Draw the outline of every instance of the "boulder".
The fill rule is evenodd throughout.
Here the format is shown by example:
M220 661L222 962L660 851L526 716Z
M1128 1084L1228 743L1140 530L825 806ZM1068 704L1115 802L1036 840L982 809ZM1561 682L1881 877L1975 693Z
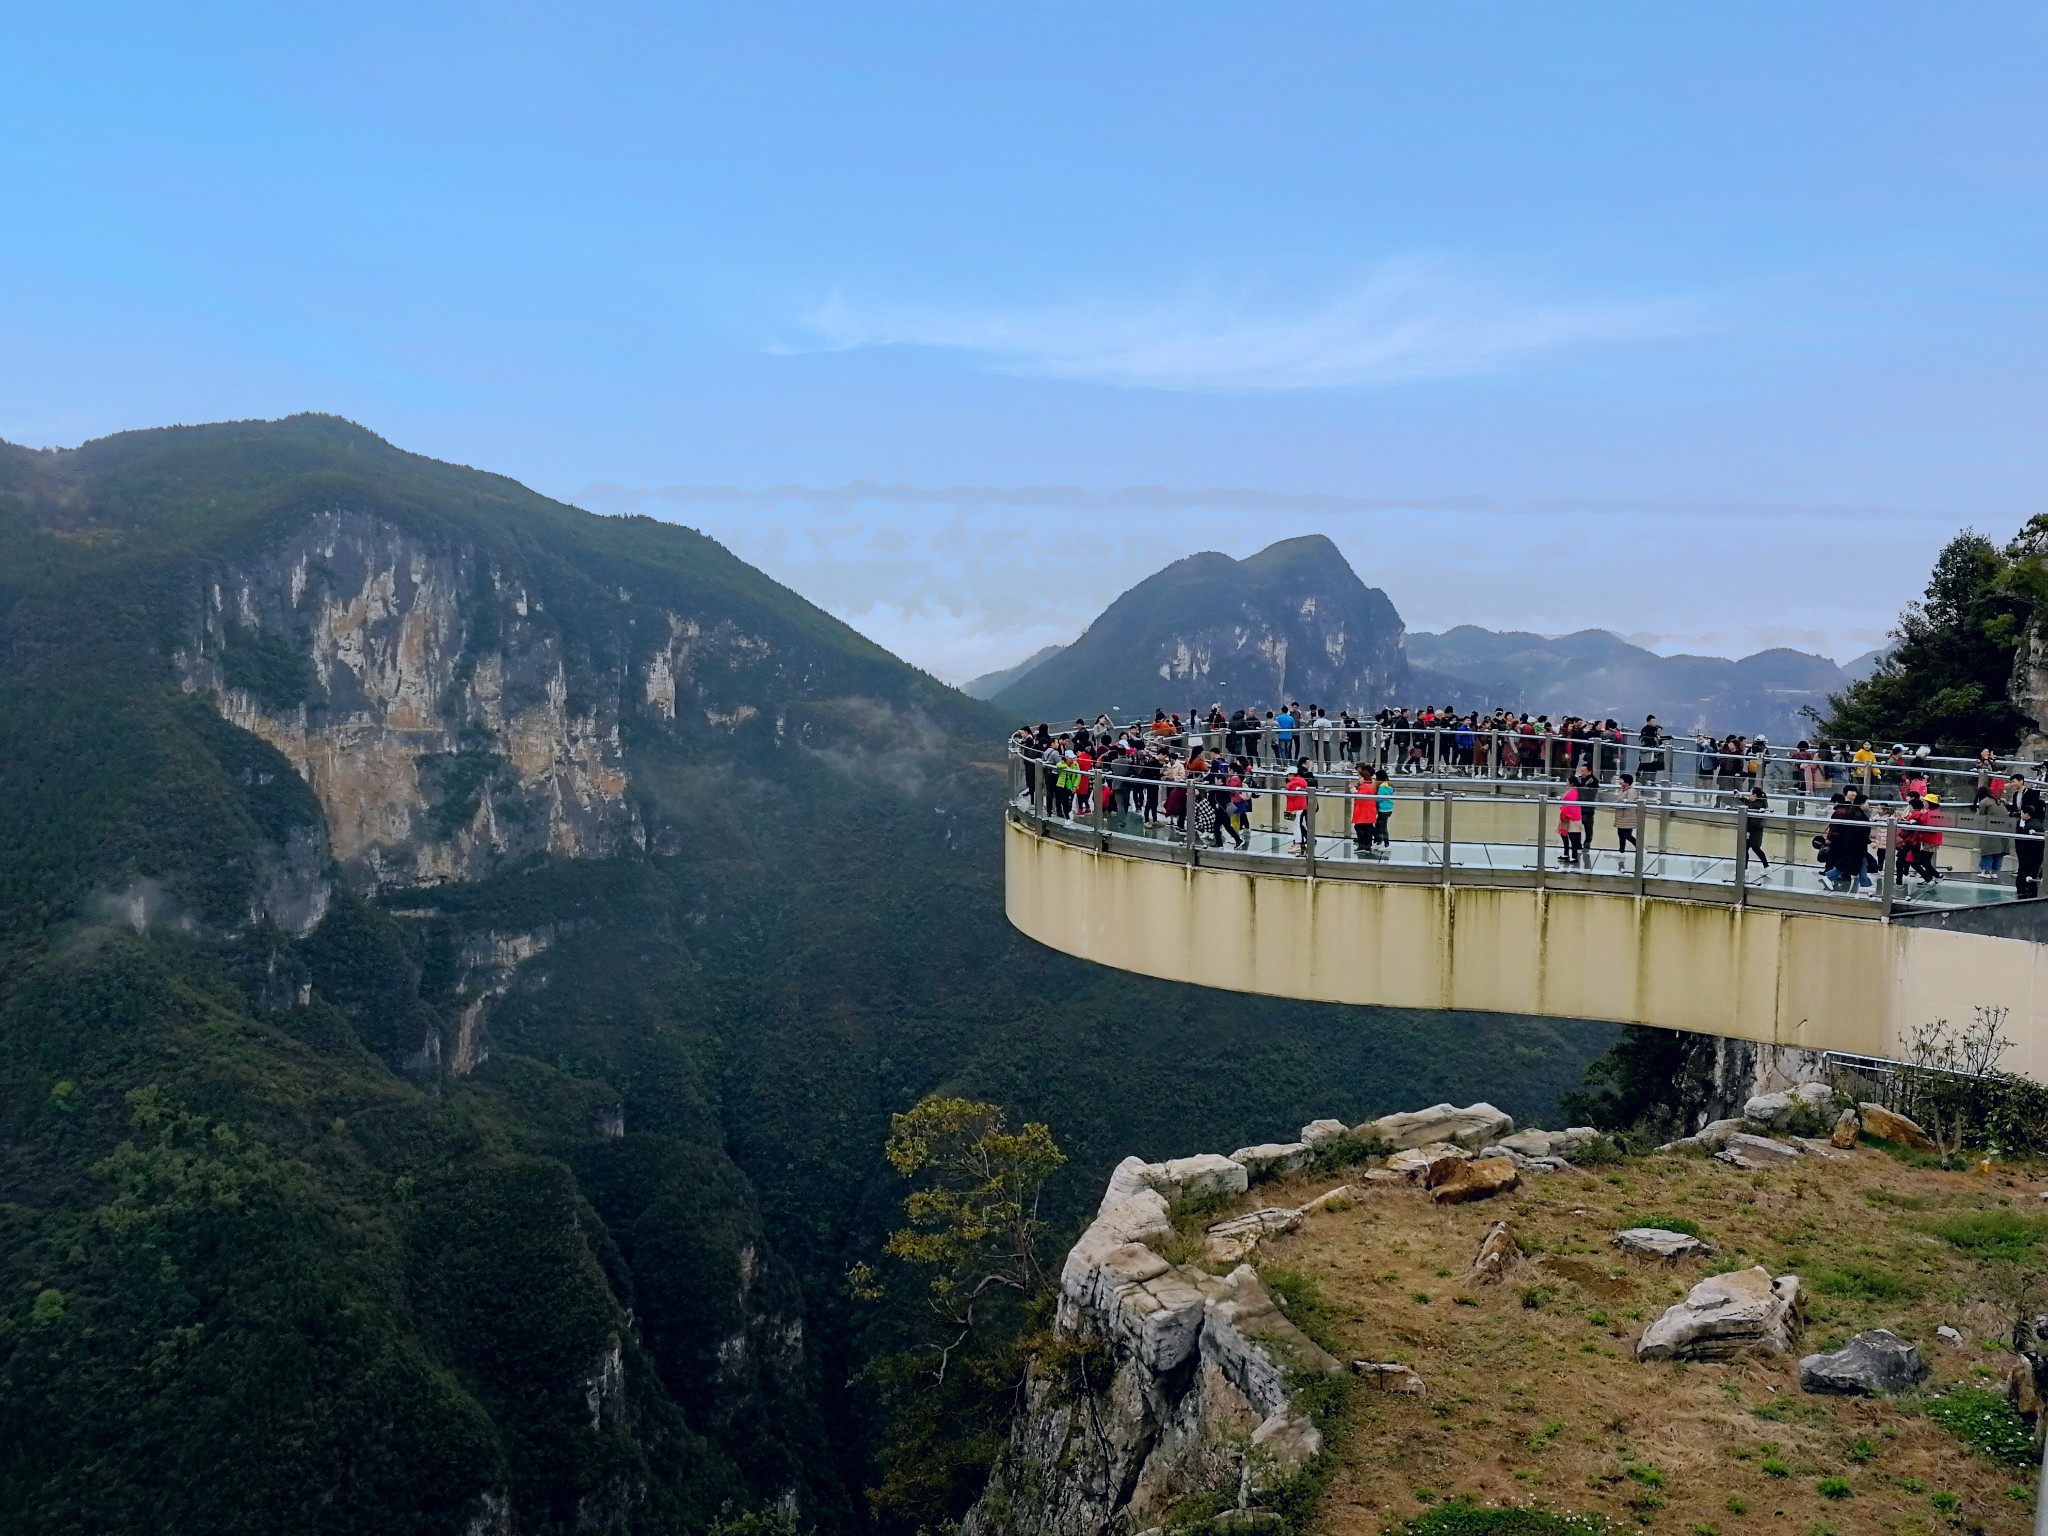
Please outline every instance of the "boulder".
M1503 1150L1519 1157L1534 1159L1562 1159L1568 1161L1574 1152L1600 1135L1599 1131L1589 1127L1575 1127L1560 1131L1534 1129L1524 1130L1502 1137L1498 1144Z
M1825 1083L1804 1083L1788 1090L1752 1096L1744 1105L1743 1117L1773 1129L1784 1129L1803 1122L1828 1121L1833 1118L1836 1096L1834 1090Z
M1731 1138L1749 1128L1750 1122L1739 1118L1712 1121L1692 1135L1660 1146L1658 1151L1700 1150L1717 1151L1724 1147Z
M1367 1185L1405 1185L1411 1181L1408 1174L1390 1167L1382 1167L1369 1170L1359 1177L1361 1182Z
M1359 1191L1349 1183L1337 1186L1306 1202L1298 1209L1303 1216L1322 1210L1333 1208L1340 1209L1359 1197Z
M1807 1392L1875 1396L1891 1395L1911 1389L1929 1376L1929 1367L1913 1345L1885 1328L1858 1333L1840 1351L1803 1357L1799 1363L1799 1384Z
M1203 1260L1210 1264L1235 1264L1242 1261L1263 1237L1293 1230L1302 1219L1303 1213L1300 1209L1275 1207L1261 1209L1213 1224L1205 1230Z
M1438 1166L1466 1160L1469 1154L1448 1142L1398 1151L1387 1159L1384 1170L1410 1180L1420 1180L1426 1183Z
M1471 1269L1473 1279L1479 1284L1490 1284L1499 1280L1522 1253L1512 1230L1506 1222L1498 1222L1489 1229L1479 1248Z
M1433 1171L1428 1183L1432 1199L1441 1204L1457 1204L1485 1198L1519 1187L1519 1172L1512 1158L1476 1158L1449 1162L1440 1176Z
M1635 1351L1639 1361L1670 1359L1722 1360L1747 1352L1788 1353L1799 1322L1800 1286L1794 1274L1772 1278L1762 1266L1708 1278L1692 1288L1685 1300L1673 1306L1644 1329Z
M1803 1154L1798 1146L1764 1137L1742 1133L1730 1137L1726 1145L1714 1154L1717 1159L1741 1168L1755 1170L1781 1168L1796 1162Z
M1614 1244L1626 1251L1666 1260L1672 1260L1712 1252L1711 1246L1691 1235L1662 1228L1640 1227L1618 1231L1613 1238Z
M1397 1151L1443 1141L1471 1149L1495 1142L1514 1131L1513 1118L1489 1104L1483 1102L1460 1108L1445 1102L1420 1111L1388 1115L1355 1128L1354 1134L1364 1139L1379 1140Z
M1325 1118L1312 1121L1301 1128L1298 1139L1312 1148L1337 1139L1349 1134L1348 1128L1339 1120Z
M1351 1369L1377 1390L1389 1394L1422 1397L1427 1395L1426 1383L1410 1366L1391 1362L1369 1362L1360 1360L1351 1362Z
M1230 1159L1242 1165L1252 1180L1275 1177L1304 1168L1314 1157L1314 1149L1305 1142L1298 1141L1293 1143L1265 1144L1242 1148L1230 1154Z
M1857 1111L1853 1109L1845 1109L1839 1114L1828 1141L1832 1147L1845 1150L1855 1147L1860 1130L1860 1123Z
M1545 1173L1555 1173L1564 1171L1572 1165L1562 1157L1550 1157L1518 1158L1518 1165L1524 1172Z
M1863 1133L1877 1139L1918 1150L1929 1151L1936 1149L1932 1138L1911 1119L1875 1103L1862 1103L1857 1106Z
M1950 1325L1944 1324L1938 1326L1936 1330L1937 1336L1943 1343L1953 1347L1962 1347L1965 1342L1964 1336L1961 1332Z

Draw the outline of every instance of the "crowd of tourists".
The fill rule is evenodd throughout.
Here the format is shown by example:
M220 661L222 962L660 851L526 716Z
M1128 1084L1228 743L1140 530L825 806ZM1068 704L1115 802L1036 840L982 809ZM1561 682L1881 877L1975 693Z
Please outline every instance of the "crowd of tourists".
M1801 741L1787 752L1758 737L1667 734L1653 714L1632 731L1609 719L1422 709L1383 710L1371 716L1290 704L1266 711L1214 709L1189 721L1160 709L1149 723L1117 725L1106 714L1056 732L1044 724L1018 729L1010 746L1023 765L1025 793L1044 813L1066 819L1128 816L1214 847L1247 848L1259 787L1280 793L1293 854L1313 848L1318 800L1343 807L1357 858L1389 857L1398 778L1420 775L1541 779L1558 785L1558 861L1571 868L1594 857L1597 813L1604 807L1617 855L1636 852L1648 787L1674 781L1716 791L1717 804L1747 810L1746 859L1758 870L1772 867L1764 842L1772 788L1813 801L1809 813L1826 821L1811 834L1823 886L1835 892L1872 892L1890 867L1894 882L1918 881L1922 891L1942 878L1943 828L1953 826L1935 777L1930 747ZM1980 830L2006 824L2016 834L2017 895L2037 896L2048 829L2048 783L1984 750L1963 778L1975 781L1970 805ZM2003 877L2003 844L1982 839L1977 875Z

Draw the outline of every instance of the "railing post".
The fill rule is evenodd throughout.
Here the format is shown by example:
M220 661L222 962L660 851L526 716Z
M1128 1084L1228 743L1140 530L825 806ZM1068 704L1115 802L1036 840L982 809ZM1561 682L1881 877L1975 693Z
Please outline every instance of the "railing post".
M1190 869L1198 865L1195 807L1196 781L1190 776L1184 780L1183 823L1185 838L1185 860Z
M1737 847L1734 866L1734 881L1736 906L1746 905L1746 894L1749 808L1744 804L1738 807L1735 826L1737 838Z
M1637 815L1638 824L1632 843L1634 856L1633 879L1635 895L1639 898L1643 896L1645 888L1645 872L1644 839L1646 831L1646 806L1639 805Z
M1900 855L1898 830L1895 818L1887 836L1888 846L1881 878L1881 898L1883 918L1888 922L1893 915L1898 861Z
M1549 816L1550 791L1547 783L1536 803L1538 811L1536 831L1536 856L1535 869L1536 885L1540 890L1545 884L1545 873Z
M1108 851L1108 837L1106 827L1105 801L1109 798L1113 782L1105 771L1098 765L1092 786L1091 818L1099 849Z
M1313 880L1316 874L1316 817L1319 789L1319 777L1311 767L1305 801L1303 828L1303 843L1307 877Z
M1451 790L1445 788L1442 792L1443 801L1442 852L1443 884L1450 886L1452 878L1452 830L1454 795Z
M1498 797L1500 791L1499 781L1500 775L1500 732L1496 729L1489 729L1487 771L1493 794Z

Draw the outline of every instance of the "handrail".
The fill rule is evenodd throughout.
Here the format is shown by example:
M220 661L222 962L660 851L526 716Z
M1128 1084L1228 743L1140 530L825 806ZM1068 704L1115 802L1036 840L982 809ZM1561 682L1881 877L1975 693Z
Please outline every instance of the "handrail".
M1584 849L1580 861L1553 863L1553 818L1561 786L1555 778L1482 779L1454 776L1403 776L1360 794L1350 787L1332 787L1313 768L1299 791L1307 835L1293 837L1286 852L1253 842L1278 840L1287 790L1274 766L1257 765L1234 787L1211 779L1179 780L1094 767L1070 772L1089 783L1087 821L1057 813L1056 766L1028 759L1013 745L1009 753L1011 811L1043 833L1068 826L1103 850L1171 855L1192 865L1208 860L1313 877L1406 879L1419 870L1445 883L1619 884L1640 896L1653 883L1662 895L1679 885L1740 905L1814 905L1887 918L1896 910L1990 905L2024 898L2002 866L2007 853L2021 854L2018 880L2039 872L2044 837L1948 817L1928 826L1882 815L1855 821L1766 806L1706 804L1676 786L1645 786L1634 801L1622 801L1606 782L1579 805L1583 826L1630 804L1635 806L1633 851ZM1109 800L1163 806L1175 788L1247 802L1243 827L1225 827L1222 807L1205 840L1197 836L1197 806L1188 801L1171 831L1141 815L1134 830L1129 810L1106 811ZM1831 867L1803 855L1844 830L1884 854L1881 879L1868 879L1859 858L1845 889L1807 890L1791 882ZM1452 821L1461 806L1500 808L1516 800L1540 805L1535 836L1453 838ZM1945 854L1976 853L1978 872L1949 871L1908 897L1900 871L1906 844L1938 832ZM1377 854L1345 836L1356 801L1391 797L1403 836L1376 838ZM1318 806L1335 806L1341 819L1337 836L1317 829ZM1693 829L1701 846L1674 846L1673 827ZM1259 827L1261 801L1270 811Z

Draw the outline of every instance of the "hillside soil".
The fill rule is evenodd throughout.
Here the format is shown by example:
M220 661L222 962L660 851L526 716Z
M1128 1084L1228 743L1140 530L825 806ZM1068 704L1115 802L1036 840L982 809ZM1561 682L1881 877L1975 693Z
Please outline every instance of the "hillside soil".
M1256 1261L1279 1293L1311 1297L1317 1328L1344 1359L1407 1362L1428 1384L1421 1400L1357 1389L1335 1437L1333 1470L1312 1530L1377 1534L1451 1499L1596 1514L1625 1527L1731 1536L1741 1532L2024 1531L2031 1527L2034 1474L1975 1451L1926 1414L1933 1396L1961 1385L2000 1391L2017 1357L2007 1351L2015 1303L2000 1303L2001 1277L1937 1231L1986 1220L2039 1236L2042 1179L2004 1170L1959 1172L1912 1165L1870 1145L1780 1171L1747 1173L1697 1155L1653 1155L1609 1167L1525 1176L1520 1190L1466 1206L1438 1207L1418 1186L1360 1185L1361 1197L1261 1246ZM1633 1346L1643 1327L1710 1273L1757 1264L1803 1278L1806 1322L1794 1355L1711 1363L1636 1363ZM1796 1355L1839 1348L1854 1332L1885 1326L1918 1345L1934 1373L1921 1392L1886 1400L1809 1395L1798 1388ZM1659 1220L1695 1223L1716 1254L1672 1263L1622 1254L1612 1233ZM1499 1281L1482 1286L1468 1277L1482 1238L1506 1219L1526 1252ZM1330 1187L1334 1176L1304 1174L1256 1188L1240 1206L1299 1204ZM1943 1323L1962 1332L1960 1347L1936 1337Z

